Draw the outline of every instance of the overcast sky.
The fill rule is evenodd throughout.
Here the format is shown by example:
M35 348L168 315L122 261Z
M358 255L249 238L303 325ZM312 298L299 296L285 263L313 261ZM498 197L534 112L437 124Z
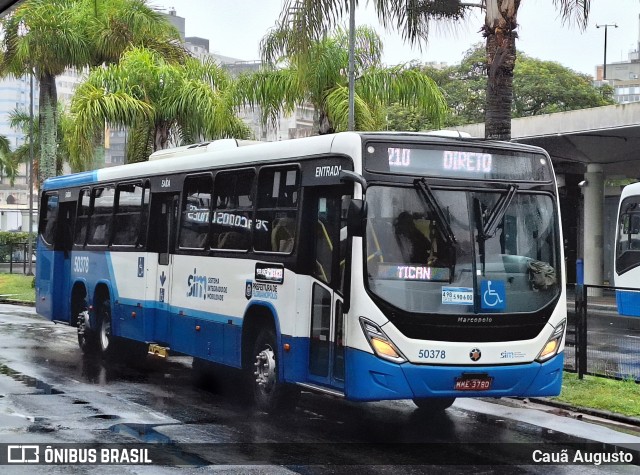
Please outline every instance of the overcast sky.
M596 65L604 62L604 28L597 29L596 25L617 24L618 28L608 27L607 62L627 61L629 51L637 50L640 26L640 0L591 0L590 24L584 32L575 26L563 26L551 0L522 0L518 16L519 22L517 46L519 50L539 59L556 61L576 71L594 75ZM210 50L215 53L245 60L259 59L259 42L278 17L282 4L282 0L151 0L151 6L167 9L174 7L178 15L185 18L186 35L210 39ZM384 31L379 25L372 7L363 7L367 2L360 0L362 5L356 14L356 24L366 24L379 28L384 44L384 61L388 66L413 60L445 62L451 65L459 63L463 55L473 44L484 41L479 32L484 17L478 12L454 33L434 31L427 45L420 50L406 45L394 31Z

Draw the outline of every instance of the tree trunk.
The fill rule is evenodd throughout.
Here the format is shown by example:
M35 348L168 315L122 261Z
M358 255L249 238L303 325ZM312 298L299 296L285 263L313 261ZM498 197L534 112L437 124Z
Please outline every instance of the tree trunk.
M168 146L169 135L170 129L170 125L166 123L163 123L156 125L155 132L154 145L153 152L160 150L166 149Z
M516 15L520 2L517 0L503 1L498 9L496 0L488 0L487 4L494 4L494 8L487 11L487 17L484 28L486 39L487 69L488 80L487 84L485 126L485 139L511 140L511 112L513 96L513 74L516 57L515 40L517 36L515 30L517 26Z
M58 169L56 161L57 149L57 127L58 123L57 100L57 91L55 81L55 76L47 73L41 73L39 77L40 90L39 103L40 150L39 177L40 184L48 178L56 176Z
M319 135L330 134L334 133L335 130L329 119L328 115L322 108L319 113L319 129L318 131Z

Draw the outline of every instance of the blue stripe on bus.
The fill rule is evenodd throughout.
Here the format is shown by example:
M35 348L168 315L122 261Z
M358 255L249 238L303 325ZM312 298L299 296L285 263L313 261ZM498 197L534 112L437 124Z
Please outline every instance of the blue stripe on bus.
M347 371L345 392L348 399L366 401L436 397L501 397L516 396L521 397L544 396L552 396L560 394L564 356L563 352L545 363L532 363L519 365L479 367L475 366L437 366L417 365L409 363L395 364L381 359L372 354L347 347L346 362ZM493 378L492 389L484 391L454 391L455 380L463 374L486 374Z
M184 317L191 317L199 319L209 320L216 323L222 323L227 324L231 321L233 325L242 325L243 318L224 314L205 311L184 307L171 306L158 301L144 300L125 298L113 298L118 300L119 304L135 308L142 308L150 310L165 311Z
M89 171L71 175L63 175L47 179L42 186L42 191L48 191L53 189L68 188L72 187L92 184L97 182L97 169L92 171Z

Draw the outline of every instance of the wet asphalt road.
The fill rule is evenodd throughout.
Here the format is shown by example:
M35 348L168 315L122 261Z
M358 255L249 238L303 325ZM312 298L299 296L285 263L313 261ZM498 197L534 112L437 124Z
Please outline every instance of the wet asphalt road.
M636 463L640 463L640 436L514 404L505 405L476 400L459 400L441 416L428 416L415 409L411 401L401 401L358 404L304 392L296 409L275 417L255 411L247 403L238 373L221 369L204 378L192 370L190 357L171 357L167 360L119 358L111 362L83 357L77 345L75 329L44 320L27 307L0 305L0 444L30 444L91 443L103 447L118 444L160 447L162 460L171 465L134 466L0 466L1 473L205 473L221 471L227 473L571 473L601 473L604 468L591 465L546 465L533 462L535 449L539 457L566 449L571 458L578 449L585 454L619 449L634 455ZM606 467L607 473L640 473L638 465L620 464Z

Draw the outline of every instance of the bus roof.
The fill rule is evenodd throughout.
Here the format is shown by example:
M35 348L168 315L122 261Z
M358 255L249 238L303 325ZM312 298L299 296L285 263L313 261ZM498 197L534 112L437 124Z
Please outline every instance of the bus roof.
M621 200L629 196L638 195L640 195L640 182L636 182L625 186L622 191L621 194L620 200Z
M223 139L223 143L216 145L216 141L209 143L191 145L155 152L153 160L49 178L43 184L42 190L63 189L69 187L89 185L100 182L105 182L182 172L189 172L231 165L249 165L263 163L270 160L294 158L303 159L329 153L350 155L356 161L355 166L359 166L362 142L367 140L394 141L400 138L409 142L449 143L453 140L477 146L517 149L530 152L545 152L540 148L522 144L486 140L461 136L441 136L429 133L407 132L343 132L335 134L324 135L274 142L254 142L242 147L231 145L232 139Z

